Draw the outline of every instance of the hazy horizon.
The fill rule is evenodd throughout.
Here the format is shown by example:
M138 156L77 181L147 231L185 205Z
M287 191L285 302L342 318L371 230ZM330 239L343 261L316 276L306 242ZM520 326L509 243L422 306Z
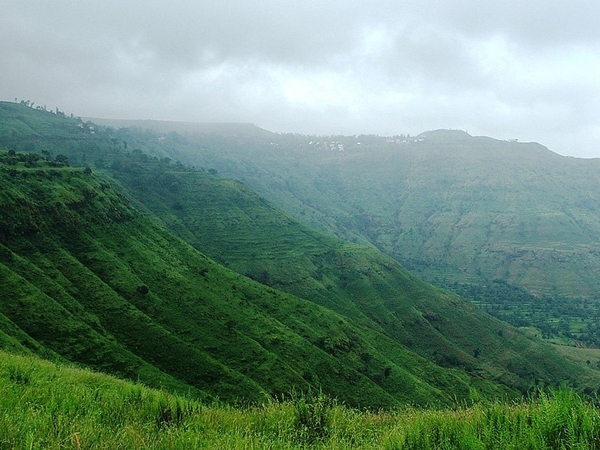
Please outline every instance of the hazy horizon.
M253 5L239 0L194 2L183 0L144 2L92 2L6 0L0 20L0 53L6 69L0 73L0 100L23 99L85 117L167 121L252 123L269 131L325 135L414 135L433 129L459 129L477 135L539 143L562 155L600 157L600 31L596 23L600 4L588 0L575 3L458 0L409 2L350 0L294 2L267 0Z

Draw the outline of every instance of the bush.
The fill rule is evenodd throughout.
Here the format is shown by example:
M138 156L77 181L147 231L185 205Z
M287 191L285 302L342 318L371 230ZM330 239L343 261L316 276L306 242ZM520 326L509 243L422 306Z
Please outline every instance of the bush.
M320 390L316 394L311 391L300 395L293 399L294 411L294 426L297 438L301 443L312 444L324 440L329 437L330 429L330 412L334 403Z

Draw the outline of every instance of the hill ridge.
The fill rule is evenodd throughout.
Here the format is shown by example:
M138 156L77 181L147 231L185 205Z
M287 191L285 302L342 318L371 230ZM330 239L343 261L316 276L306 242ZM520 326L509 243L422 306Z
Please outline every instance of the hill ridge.
M98 125L116 128L129 128L134 127L143 128L163 133L173 132L183 134L210 134L242 136L261 136L266 137L274 134L267 130L261 128L253 123L239 122L190 122L147 119L114 119L85 117L81 120L90 121Z

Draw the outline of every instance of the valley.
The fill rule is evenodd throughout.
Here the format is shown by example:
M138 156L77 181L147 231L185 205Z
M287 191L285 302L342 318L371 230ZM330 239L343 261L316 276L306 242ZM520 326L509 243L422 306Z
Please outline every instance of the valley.
M344 150L325 148L315 136L283 135L266 142L250 135L244 139L187 132L185 143L173 156L188 163L213 168L223 175L238 179L306 225L347 240L373 246L395 258L416 275L440 287L452 290L480 305L485 311L518 326L537 326L548 336L561 336L595 346L600 346L600 323L597 273L600 269L598 199L599 160L570 158L557 155L538 144L502 141L484 137L473 137L464 132L439 130L411 138L392 139L373 136L336 137L344 146Z
M445 229L435 201L417 201L432 185L421 187L407 175L422 166L404 169L404 190L414 185L416 192L403 194L384 173L364 181L357 169L369 174L368 151L380 152L397 175L394 148L380 149L378 138L362 139L360 152L349 143L340 151L324 156L322 148L292 149L299 136L266 136L253 128L200 135L163 134L140 128L117 129L16 104L1 103L0 154L2 194L0 223L2 283L1 321L2 347L18 353L40 355L58 362L72 362L209 401L216 398L235 403L259 402L298 390L319 389L347 405L372 408L391 407L398 404L449 405L481 399L516 398L532 390L566 383L582 391L594 392L600 376L593 351L585 358L561 351L535 334L493 318L454 293L420 280L420 275L441 286L439 276L471 288L474 303L490 300L489 290L474 291L480 280L508 283L495 297L504 297L519 284L483 267L480 272L462 265L459 278L451 278L449 253L457 254L479 231L454 219L455 238L450 241L448 253L434 257L435 242ZM400 249L409 239L392 226L393 202L429 209L427 233L422 222L413 222L414 253L406 252L409 272L401 264ZM576 223L571 240L565 243L574 253L593 232L591 216ZM430 249L430 270L418 270L425 260L413 261L420 245ZM537 293L524 283L514 298L531 300ZM320 182L308 177L315 160L320 160ZM414 140L384 145L425 145L426 141ZM580 290L572 292L593 305L593 297ZM559 238L551 230L535 242ZM566 286L549 290L567 298ZM299 168L293 175L284 165L292 162ZM551 330L544 337L567 336ZM508 223L497 232L507 237ZM581 282L588 275L576 273Z

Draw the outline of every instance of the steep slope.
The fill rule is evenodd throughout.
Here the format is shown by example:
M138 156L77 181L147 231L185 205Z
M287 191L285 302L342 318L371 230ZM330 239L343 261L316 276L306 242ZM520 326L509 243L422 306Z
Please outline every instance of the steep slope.
M444 403L477 395L490 396L507 394L532 383L531 377L505 377L503 385L466 372L463 367L443 368L400 344L390 333L291 295L271 289L222 267L138 213L110 185L87 170L53 166L30 155L0 153L0 211L0 282L2 287L0 324L12 347L60 357L131 378L177 390L191 390L196 396L257 401L269 395L282 395L296 388L319 387L348 404L374 407L391 406L397 402ZM540 371L540 377L550 382L572 376L574 367L557 367L556 360L549 371ZM515 361L525 360L514 354Z
M565 363L550 347L529 339L505 324L486 315L456 296L441 292L413 277L393 259L371 248L344 242L306 228L282 213L238 182L219 178L208 174L171 169L161 173L157 164L139 163L134 173L119 171L111 172L129 195L162 220L166 226L204 252L231 268L273 287L312 301L340 313L404 346L441 366L458 368L478 378L498 381L512 387L538 382L547 383L567 375L570 370L580 370ZM327 339L322 345L334 351L343 349L349 343ZM378 349L393 359L394 350L387 343ZM360 356L367 361L371 358L369 353Z
M484 282L496 278L527 288L530 292L550 295L594 297L600 288L600 281L596 275L600 269L600 191L600 161L562 157L537 144L525 144L470 136L463 132L427 132L417 138L398 143L374 138L357 144L358 138L347 138L343 152L308 143L316 138L307 136L281 137L277 145L230 146L227 150L208 147L187 156L186 162L215 168L226 176L239 179L307 224L332 231L340 236L368 241L432 281Z

